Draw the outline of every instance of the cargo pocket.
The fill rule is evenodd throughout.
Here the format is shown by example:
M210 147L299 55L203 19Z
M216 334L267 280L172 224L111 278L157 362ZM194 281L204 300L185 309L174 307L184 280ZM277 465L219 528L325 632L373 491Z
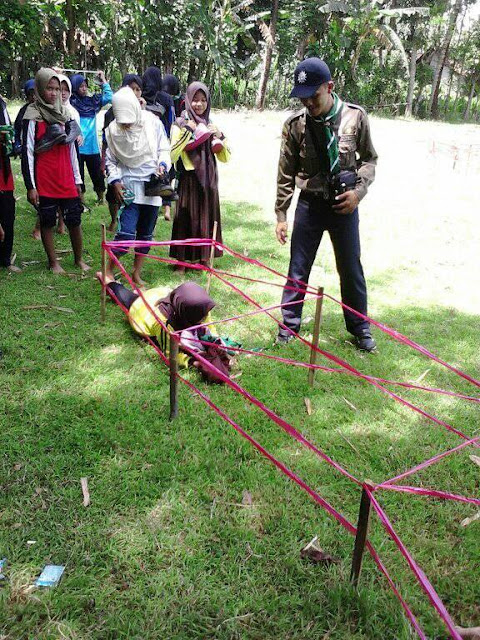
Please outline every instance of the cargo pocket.
M339 145L340 165L341 169L350 169L355 168L356 164L356 136L353 134L343 134L339 140Z

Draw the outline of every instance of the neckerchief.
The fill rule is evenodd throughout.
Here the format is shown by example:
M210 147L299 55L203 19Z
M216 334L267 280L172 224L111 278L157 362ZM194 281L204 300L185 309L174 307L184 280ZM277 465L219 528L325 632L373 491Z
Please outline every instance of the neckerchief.
M334 175L340 171L340 165L338 141L333 131L332 125L335 121L338 114L343 106L343 102L336 93L332 92L333 102L332 108L330 110L325 116L320 116L313 118L317 121L323 123L327 142L327 151L330 167L330 174Z

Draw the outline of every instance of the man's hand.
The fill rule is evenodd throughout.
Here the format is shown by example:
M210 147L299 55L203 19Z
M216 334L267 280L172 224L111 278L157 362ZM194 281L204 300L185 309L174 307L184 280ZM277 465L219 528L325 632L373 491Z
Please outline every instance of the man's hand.
M35 189L29 189L27 192L27 198L30 203L31 204L36 208L39 204L39 195L37 190Z
M2 243L4 241L5 235L2 225L0 223L0 243Z
M82 198L82 184L76 184L77 192L79 198Z
M278 222L276 226L276 236L278 241L283 245L286 243L288 235L287 233L288 227L286 220L285 222Z
M337 203L331 207L336 213L341 214L351 214L355 209L358 205L359 199L355 191L349 190L342 194L339 194L335 199Z
M116 202L121 205L124 204L124 186L122 182L118 182L113 185L113 188Z

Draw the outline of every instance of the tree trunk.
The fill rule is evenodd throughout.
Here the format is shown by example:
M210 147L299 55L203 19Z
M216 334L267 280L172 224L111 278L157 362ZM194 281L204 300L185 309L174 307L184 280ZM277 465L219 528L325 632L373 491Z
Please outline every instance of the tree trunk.
M435 70L430 103L429 108L430 114L432 118L437 119L439 114L439 104L438 106L442 72L445 65L451 41L455 30L456 22L462 8L462 4L463 0L455 0L455 2L450 13L447 29L439 51L438 62Z
M412 115L413 100L415 84L416 74L416 69L417 45L414 36L410 55L409 72L409 83L407 97L406 101L405 116L410 118Z
M73 55L75 52L75 13L73 5L72 0L66 0L66 10L67 26L66 43L67 53Z
M471 89L469 95L468 99L467 106L464 113L464 121L468 121L470 117L471 106L475 92L476 83L475 79L472 79Z
M271 38L267 40L265 50L263 67L256 99L256 108L260 110L264 108L266 89L269 77L273 52L276 33L276 26L278 15L279 0L272 0L271 11L271 16L269 30Z
M12 59L11 64L11 93L13 97L20 97L20 60L19 56L15 55Z

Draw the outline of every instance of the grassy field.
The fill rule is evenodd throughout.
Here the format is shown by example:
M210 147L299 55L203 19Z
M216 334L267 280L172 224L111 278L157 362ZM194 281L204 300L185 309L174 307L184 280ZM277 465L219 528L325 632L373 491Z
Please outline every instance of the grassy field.
M18 212L16 231L17 264L26 264L21 276L0 275L1 325L0 396L0 557L8 558L4 587L0 586L0 639L36 639L307 639L403 640L414 636L398 603L372 561L367 556L358 593L348 584L353 539L182 384L180 388L180 413L176 422L168 422L168 374L151 348L133 336L119 309L109 303L105 326L99 323L99 287L93 276L74 270L67 236L56 239L68 277L56 277L46 270L43 248L28 235L35 219L17 178ZM441 158L429 157L430 137L438 142L447 129L431 125L373 120L382 159L378 179L362 208L363 244L372 315L434 351L449 362L478 377L478 287L473 287L478 234L473 194L460 188L477 174L473 161L459 173ZM308 387L306 371L268 360L238 356L238 381L360 479L384 480L460 442L459 438L388 399L368 384L340 374L318 373L313 390ZM398 532L433 583L457 623L467 627L480 621L478 569L480 559L479 520L464 528L459 523L476 512L471 505L384 492L378 496ZM281 115L218 114L217 119L231 135L235 153L231 165L222 171L224 240L232 247L285 273L289 255L274 241L270 210ZM360 490L298 444L230 389L202 384L193 371L185 374L223 409L348 518L356 522ZM378 353L368 356L357 353L349 342L338 306L326 301L320 345L369 374L432 385L472 394L474 387L377 331ZM448 636L376 517L372 517L371 539L430 639ZM475 496L480 476L467 449L412 477L410 484ZM478 433L478 404L412 391L400 394L474 438ZM226 325L224 332L247 346L302 360L309 358L305 347L295 342L280 352L273 349L274 321L256 316L245 322ZM93 207L83 220L86 255L92 266L99 266L100 223L107 215L106 207ZM247 305L221 283L211 284L218 319L247 311ZM324 247L310 281L337 296L338 285L330 250ZM67 565L64 577L57 589L28 591L46 563ZM300 559L300 549L317 534L320 546L340 560L328 568ZM147 260L144 277L151 284L177 285L182 280L166 267ZM411 165L402 164L413 186L398 185L398 155L413 152L428 179L425 189ZM280 289L248 284L248 292L265 305L278 303ZM227 256L217 265L254 278L265 273ZM80 477L88 476L92 505L83 508ZM450 127L444 144L471 135L460 126ZM170 238L170 223L158 220L156 239ZM312 332L312 303L305 307L305 336ZM314 413L307 415L303 399L309 396Z

